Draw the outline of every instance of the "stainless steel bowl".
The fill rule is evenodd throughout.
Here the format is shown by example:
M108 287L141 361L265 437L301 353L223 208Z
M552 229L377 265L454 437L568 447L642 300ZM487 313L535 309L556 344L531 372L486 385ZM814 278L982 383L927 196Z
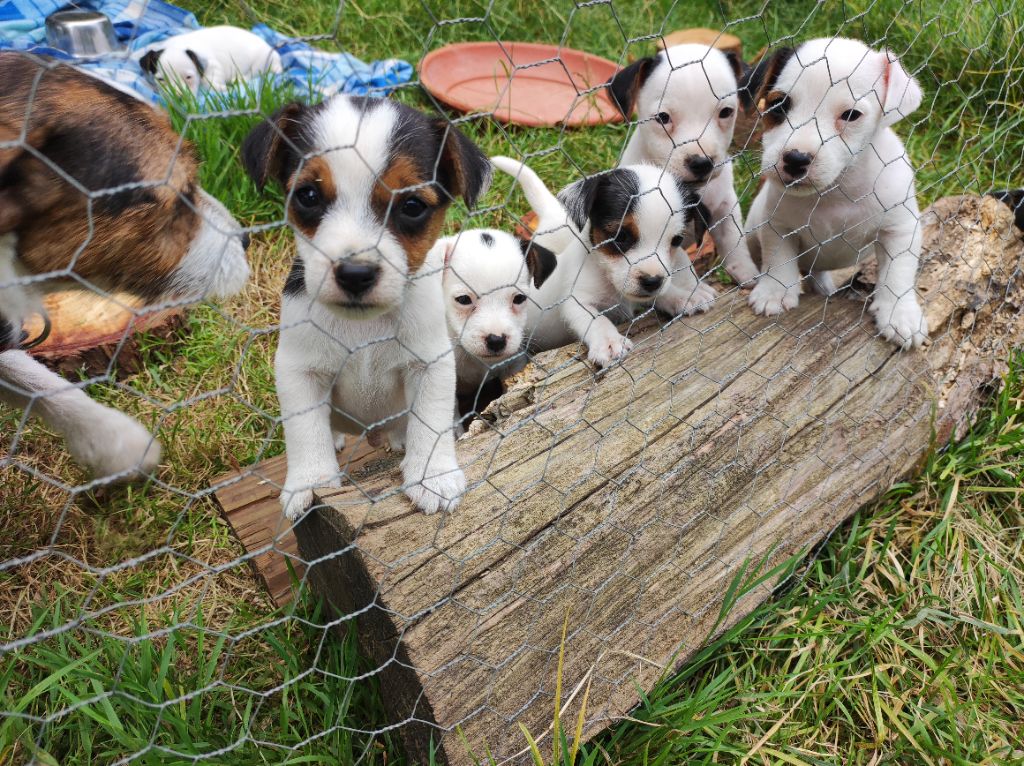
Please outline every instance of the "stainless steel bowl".
M47 17L45 23L47 40L50 46L64 51L76 58L87 59L96 58L120 49L110 18L100 12L73 10L56 12Z

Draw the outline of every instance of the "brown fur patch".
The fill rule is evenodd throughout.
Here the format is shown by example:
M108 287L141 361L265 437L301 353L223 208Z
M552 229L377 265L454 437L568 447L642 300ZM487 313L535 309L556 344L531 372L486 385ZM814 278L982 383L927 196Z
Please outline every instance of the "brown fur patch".
M30 270L39 273L67 270L109 289L123 289L149 297L159 295L186 252L201 222L192 206L197 200L197 161L192 147L174 132L166 116L136 99L63 65L51 68L18 53L0 53L0 141L18 141L25 132L24 145L0 151L0 233L17 233L19 254ZM26 147L48 159L44 162Z
M778 100L788 98L788 94L781 91L774 90L767 93L758 103L758 108L766 125L770 128L775 127L786 121L786 112L771 108L772 103Z
M615 246L614 240L622 232L628 232L632 237L634 242L639 241L639 229L632 213L626 213L621 222L621 227L610 226L600 227L592 227L591 232L591 242L596 249L607 256L620 257L624 254Z
M387 221L387 225L401 245L406 254L409 272L414 273L423 263L427 254L440 235L449 201L439 193L430 176L424 175L418 163L411 158L397 155L378 179L371 196L371 207L379 219ZM406 231L396 224L394 215L401 203L412 196L420 197L431 209L427 221L415 231Z

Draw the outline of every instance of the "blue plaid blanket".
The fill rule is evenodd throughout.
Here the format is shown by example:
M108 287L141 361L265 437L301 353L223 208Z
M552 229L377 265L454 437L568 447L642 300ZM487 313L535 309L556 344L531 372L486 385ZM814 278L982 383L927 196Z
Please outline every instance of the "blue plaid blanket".
M129 89L151 103L163 104L161 96L139 66L138 60L149 47L171 36L201 28L192 13L160 0L41 0L0 0L0 49L16 49L67 60L71 58L65 52L46 46L44 19L54 12L69 7L102 12L112 20L117 37L126 49L97 61L79 62L81 68L124 89ZM281 86L292 85L299 94L310 92L324 98L339 93L383 96L412 77L412 66L396 58L365 63L345 53L337 54L321 51L302 41L286 37L261 24L251 30L276 48L282 60L283 73L271 76Z

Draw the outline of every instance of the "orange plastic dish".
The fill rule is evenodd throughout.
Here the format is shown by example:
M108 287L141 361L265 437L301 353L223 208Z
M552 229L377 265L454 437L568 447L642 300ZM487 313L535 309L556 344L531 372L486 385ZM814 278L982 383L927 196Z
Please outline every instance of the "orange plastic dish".
M622 116L609 99L605 84L618 69L614 62L581 51L544 44L519 42L481 42L453 44L431 52L420 63L420 80L424 87L439 100L461 111L491 113L498 121L533 127L594 125L622 120Z

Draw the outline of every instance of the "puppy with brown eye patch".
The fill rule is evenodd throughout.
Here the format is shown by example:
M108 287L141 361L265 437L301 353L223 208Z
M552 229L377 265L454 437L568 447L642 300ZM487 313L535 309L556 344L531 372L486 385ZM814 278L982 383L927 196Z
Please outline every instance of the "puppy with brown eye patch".
M492 157L494 166L516 178L538 217L535 241L556 250L557 266L553 275L537 292L530 309L530 348L540 350L558 347L577 339L587 344L589 361L603 368L629 351L633 344L616 330L616 323L628 320L638 311L652 307L673 317L707 310L717 296L713 288L699 280L682 245L688 229L695 224L698 201L685 183L653 164L621 167L583 179L565 188L556 198L528 166L510 158Z
M406 449L402 465L405 493L426 513L455 508L465 490L465 480L456 460L454 447L455 359L446 324L442 284L444 248L435 247L449 205L459 196L471 207L489 184L491 171L485 156L456 127L393 101L339 96L317 105L289 104L251 132L241 149L245 168L260 187L272 179L285 189L287 219L295 232L298 252L284 289L275 370L287 450L287 476L280 500L286 516L294 521L312 504L314 487L340 485L335 433L368 434L373 442L386 437L393 447Z

